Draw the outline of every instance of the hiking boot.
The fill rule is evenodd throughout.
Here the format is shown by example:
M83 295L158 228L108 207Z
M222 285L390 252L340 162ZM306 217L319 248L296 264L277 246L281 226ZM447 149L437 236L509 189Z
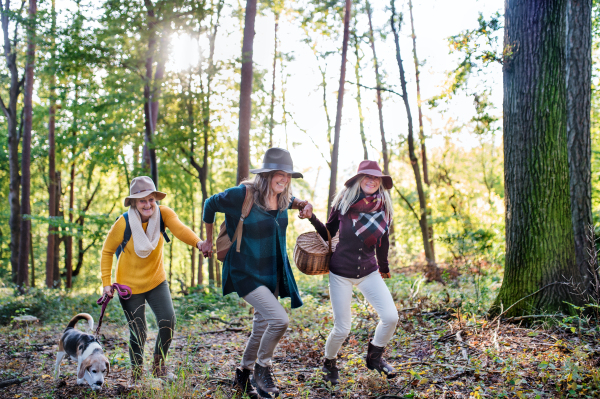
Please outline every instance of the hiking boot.
M127 387L130 388L137 389L141 388L142 384L143 374L143 366L139 365L132 365L131 371L132 371L131 375L131 379L128 382Z
M252 399L257 399L259 398L258 394L252 385L250 381L250 370L243 368L236 368L235 374L235 378L233 384L233 389L241 393L242 397L245 393Z
M336 365L336 359L325 359L321 370L326 374L322 377L325 382L329 382L333 385L337 385L339 378L339 370Z
M154 354L153 364L152 369L152 374L154 377L162 379L169 382L173 382L176 378L174 374L168 371L165 362L165 360L161 354Z
M375 370L385 375L388 379L396 377L397 373L395 369L386 362L383 358L384 348L375 346L369 340L367 354L365 359L367 368L371 370Z
M271 393L278 394L280 390L275 386L272 372L270 366L264 367L257 363L255 363L254 372L254 377L257 388L262 391L267 393Z

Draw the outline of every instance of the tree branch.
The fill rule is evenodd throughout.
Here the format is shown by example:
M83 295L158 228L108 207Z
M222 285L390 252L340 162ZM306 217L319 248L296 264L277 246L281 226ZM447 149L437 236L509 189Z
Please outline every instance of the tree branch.
M356 83L346 80L346 82L350 84L354 84L361 87L372 90L385 91L390 92L399 96L402 97L402 94L399 93L390 89L387 89L379 86L375 87L371 87Z
M420 223L420 219L418 215L413 207L405 196L399 191L397 187L394 187L395 190L406 203L419 223Z
M0 94L0 107L4 113L7 119L9 116L8 109L7 109L3 100L1 96ZM1 6L1 0L0 1L0 8Z

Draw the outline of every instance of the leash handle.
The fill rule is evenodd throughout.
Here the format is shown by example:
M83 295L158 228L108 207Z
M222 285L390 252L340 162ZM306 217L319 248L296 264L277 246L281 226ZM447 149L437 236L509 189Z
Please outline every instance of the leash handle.
M100 330L105 312L106 308L112 297L105 293L96 301L97 304L102 306L101 313L98 322L97 328L95 334L97 338L99 336ZM113 292L117 291L116 292L123 300L127 300L131 298L132 292L131 288L128 286L115 283L112 284Z

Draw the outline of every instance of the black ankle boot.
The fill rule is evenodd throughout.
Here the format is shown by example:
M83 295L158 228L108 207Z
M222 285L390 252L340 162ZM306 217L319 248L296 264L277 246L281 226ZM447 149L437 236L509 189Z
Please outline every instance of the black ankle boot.
M339 370L336 365L336 359L325 359L323 365L322 370L325 374L323 378L325 382L329 382L333 385L337 385L339 378Z
M385 375L388 379L396 377L397 373L395 369L386 362L383 358L384 348L375 346L369 341L368 347L368 351L366 357L366 364L367 368L371 370L375 370Z
M272 372L270 366L264 367L257 363L255 363L254 372L254 378L258 389L264 392L278 394L279 390L275 385Z
M247 369L237 368L235 372L235 378L233 384L233 388L238 391L242 394L246 394L252 399L258 399L258 394L252 385L250 381L250 373L251 371Z

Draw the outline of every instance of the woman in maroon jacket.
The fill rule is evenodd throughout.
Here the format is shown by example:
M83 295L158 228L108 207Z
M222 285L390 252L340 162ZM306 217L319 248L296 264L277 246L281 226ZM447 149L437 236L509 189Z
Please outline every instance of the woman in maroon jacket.
M384 349L394 334L398 319L398 313L392 297L383 279L390 277L388 262L389 239L388 230L393 214L392 202L388 191L394 186L390 176L384 175L376 162L366 160L361 162L356 175L347 181L344 188L337 194L332 204L332 212L325 226L313 215L301 213L300 217L310 217L310 221L324 240L328 240L327 229L333 238L339 230L339 243L330 261L329 286L334 319L334 327L328 337L325 348L324 379L334 384L338 383L339 373L336 363L337 353L351 330L351 308L352 290L355 285L379 314L380 320L372 340L368 345L366 364L369 369L374 369L390 378L396 376L396 371L383 358Z

